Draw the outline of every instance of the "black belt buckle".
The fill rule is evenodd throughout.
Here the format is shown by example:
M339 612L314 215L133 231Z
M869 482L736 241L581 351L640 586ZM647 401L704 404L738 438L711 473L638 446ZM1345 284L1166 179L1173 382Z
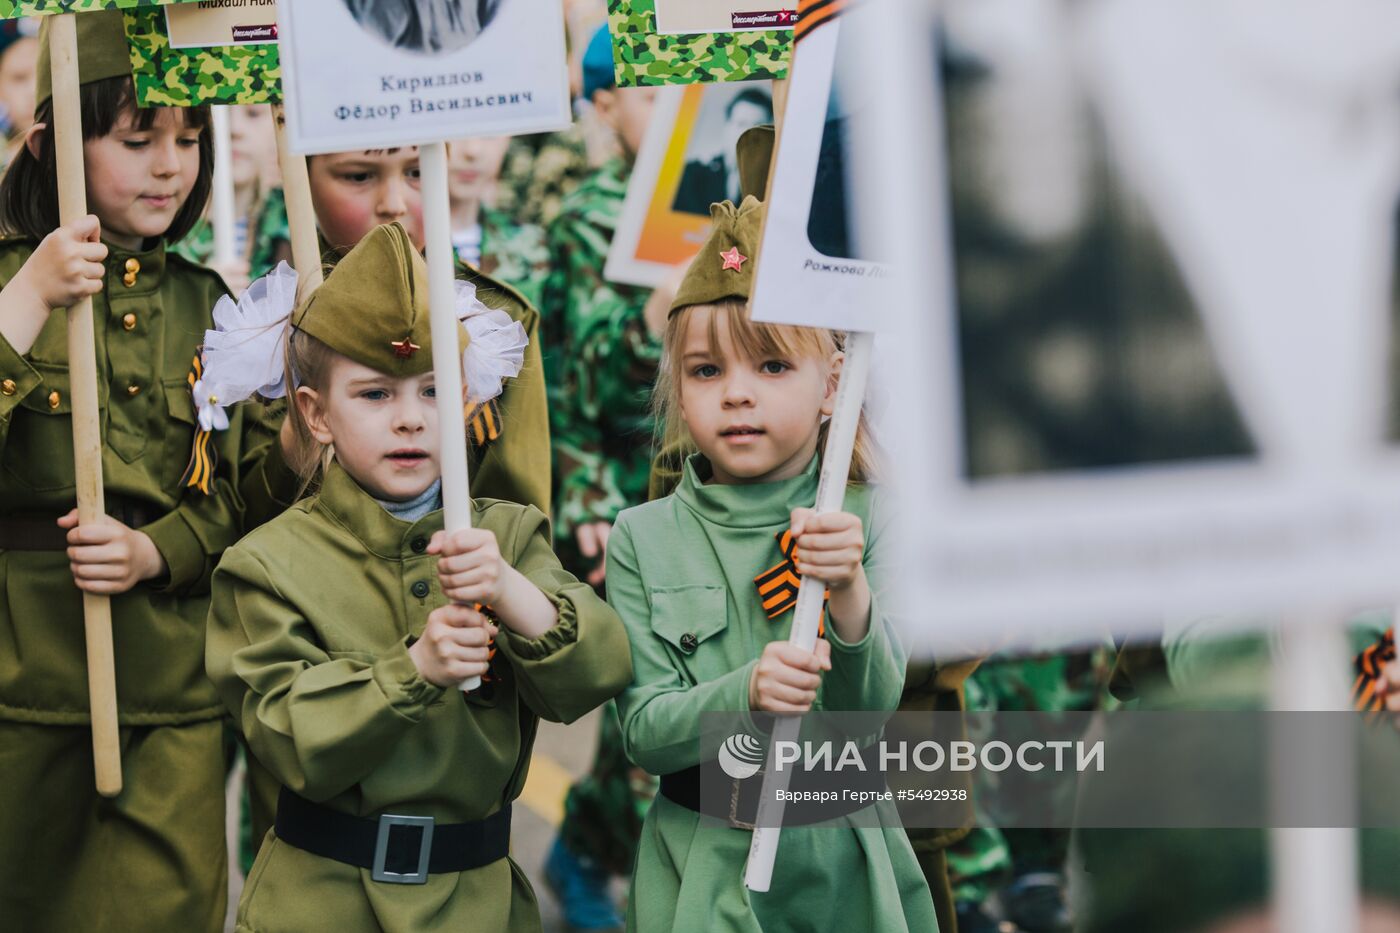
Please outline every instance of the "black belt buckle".
M430 816L408 816L386 814L380 815L372 871L373 881L400 884L425 884L428 879L428 871L435 820ZM416 869L410 872L394 872L386 869L390 839L395 828L416 828L422 829Z

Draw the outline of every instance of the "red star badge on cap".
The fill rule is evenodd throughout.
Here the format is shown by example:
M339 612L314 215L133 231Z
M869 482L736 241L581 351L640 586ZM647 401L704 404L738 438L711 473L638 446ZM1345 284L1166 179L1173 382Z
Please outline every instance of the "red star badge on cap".
M399 341L391 341L391 345L397 358L408 359L412 357L415 352L422 347L411 342L411 337L407 336Z
M741 271L742 264L749 259L740 253L736 245L728 251L719 253L720 257L723 261L722 271L729 270Z

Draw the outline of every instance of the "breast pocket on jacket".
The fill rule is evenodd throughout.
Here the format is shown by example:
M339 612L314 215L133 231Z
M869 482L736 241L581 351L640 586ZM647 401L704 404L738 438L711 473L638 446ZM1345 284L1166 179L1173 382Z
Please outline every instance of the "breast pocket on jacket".
M43 382L22 399L13 412L3 460L5 472L23 488L34 491L49 491L73 488L75 476L69 374L67 368L35 362L34 366Z
M652 631L669 645L694 684L713 679L727 672L734 666L725 651L724 638L720 637L727 626L727 590L722 586L708 584L649 588Z

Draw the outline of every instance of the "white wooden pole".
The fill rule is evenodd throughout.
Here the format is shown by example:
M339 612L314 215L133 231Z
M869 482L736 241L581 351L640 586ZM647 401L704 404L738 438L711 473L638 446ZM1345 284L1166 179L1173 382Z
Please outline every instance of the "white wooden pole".
M232 263L238 258L235 229L235 196L232 166L230 117L226 106L213 106L211 110L214 158L214 167L210 219L214 237L214 261L220 264Z
M1360 928L1358 834L1352 827L1278 827L1271 832L1271 887L1274 922L1280 933L1315 933L1322 930L1352 933ZM1273 709L1280 712L1349 710L1346 676L1351 661L1344 627L1329 623L1325 617L1303 618L1285 626L1281 633L1281 646L1273 665ZM1356 787L1354 777L1354 743L1341 741L1339 753L1324 764L1333 779L1324 786L1302 777L1318 767L1319 750L1297 748L1297 742L1283 741L1272 758L1271 791L1276 819L1280 819L1300 795L1323 793L1345 799L1345 812L1356 813Z
M874 333L852 333L848 339L837 396L824 453L815 506L816 513L836 512L842 509L857 428L859 424L874 346ZM786 806L778 800L779 793L788 789L792 771L776 769L776 750L778 743L796 741L800 730L801 716L778 717L773 730L745 875L745 884L750 891L763 892L769 890L780 834L779 824ZM801 581L789 642L807 651L815 650L826 584L805 576Z
M455 309L455 257L452 248L446 143L437 142L420 147L421 186L426 244L436 398L438 407L445 531L451 532L470 527L471 523L464 400L458 330L460 326ZM459 686L464 693L473 690L481 684L480 677L472 677Z

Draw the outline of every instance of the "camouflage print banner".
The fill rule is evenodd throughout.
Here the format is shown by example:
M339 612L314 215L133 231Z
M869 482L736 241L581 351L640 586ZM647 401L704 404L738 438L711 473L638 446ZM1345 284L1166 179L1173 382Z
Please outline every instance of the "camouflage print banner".
M240 45L198 49L172 49L167 35L164 11L152 8L125 12L124 16L139 106L195 106L203 104L258 104L279 102L281 98L281 72L278 46L274 44Z
M656 31L654 0L609 0L609 27L613 37L615 72L618 85L625 87L786 78L793 36L791 29L685 35L659 35Z
M197 0L0 0L0 19L9 19L22 17L99 11L192 2Z

